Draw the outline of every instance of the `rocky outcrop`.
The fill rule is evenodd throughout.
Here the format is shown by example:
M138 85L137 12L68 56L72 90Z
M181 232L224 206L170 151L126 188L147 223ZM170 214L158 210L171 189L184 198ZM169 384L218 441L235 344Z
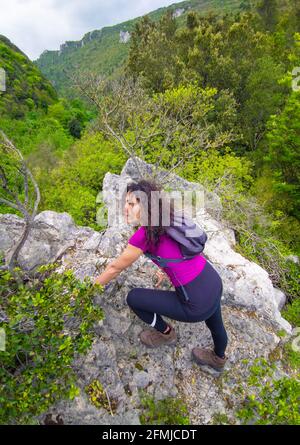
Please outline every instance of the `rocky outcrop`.
M131 37L129 32L127 31L120 31L119 36L120 37L119 40L120 43L126 43L130 40L130 36Z
M152 278L156 265L143 256L114 280L109 290L97 296L95 303L102 306L106 315L104 320L95 327L95 337L92 348L87 355L76 358L74 365L82 393L72 401L62 401L48 411L54 416L61 415L65 424L138 424L140 407L139 390L143 389L158 400L170 396L181 396L185 399L190 411L191 422L195 424L206 424L212 421L215 412L229 412L239 402L238 397L231 391L236 378L245 379L249 370L243 359L253 360L257 357L267 357L277 346L280 341L277 331L282 328L290 335L292 326L281 317L280 310L284 306L285 296L279 289L274 288L267 272L257 264L248 260L234 250L235 240L233 231L224 227L216 218L220 205L218 197L204 190L207 206L196 214L194 220L203 226L209 237L204 252L206 257L219 272L223 281L223 294L222 298L224 321L229 336L228 353L229 357L221 387L219 377L207 368L201 368L191 361L191 349L195 346L212 346L212 340L205 323L186 323L171 321L178 333L179 340L175 347L166 346L150 351L138 341L138 334L145 326L127 306L126 297L130 289L137 287L154 288ZM36 216L33 228L19 255L20 266L30 272L40 264L59 261L58 271L72 269L78 278L82 280L85 276L96 277L106 265L122 252L129 237L134 232L133 228L118 222L117 207L112 197L130 181L137 179L135 165L129 158L120 175L106 173L103 184L103 200L107 207L109 224L106 230L98 232L88 227L77 227L69 214L44 211ZM8 258L24 227L24 220L14 215L0 215L0 248ZM103 407L99 409L91 404L84 388L96 379L102 383L111 399L117 401L117 409L113 414ZM203 190L200 184L188 182L174 174L166 184L174 190ZM145 177L152 173L152 166L138 160ZM172 289L171 284L164 282L162 289Z
M100 30L96 30L86 33L82 39L77 41L67 41L64 43L60 45L60 50L57 52L59 56L60 55L69 51L75 49L83 47L86 44L90 41L95 40L99 40L101 36L102 38L103 29L98 29ZM46 54L46 51L44 51L43 54Z
M184 12L185 11L184 8L177 8L172 14L172 16L176 18L177 17L181 16Z
M6 73L4 69L2 68L0 68L0 92L2 92L6 90Z

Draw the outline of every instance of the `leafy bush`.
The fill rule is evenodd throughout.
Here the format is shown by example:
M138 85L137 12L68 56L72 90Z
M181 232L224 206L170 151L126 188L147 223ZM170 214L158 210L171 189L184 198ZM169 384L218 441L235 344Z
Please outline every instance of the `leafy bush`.
M6 350L0 352L0 424L17 424L31 422L33 417L41 413L61 397L68 397L73 398L78 392L75 383L75 376L71 365L76 353L84 353L91 345L93 337L91 328L95 322L103 318L103 313L102 309L93 305L92 301L95 291L99 286L93 285L88 277L82 282L75 278L71 270L60 274L52 270L58 265L56 263L39 267L33 278L28 277L16 267L12 273L7 271L0 273L1 298L0 309L1 318L0 327L5 330L6 338Z
M238 245L234 246L236 250L249 259L259 264L268 272L273 284L281 289L287 296L288 302L296 305L291 309L286 310L290 315L295 323L297 322L297 315L299 308L299 304L295 301L299 299L300 287L299 281L300 271L299 265L287 260L286 257L293 253L287 249L283 242L280 241L270 234L269 236L266 229L264 237L259 231L259 229L242 232L238 233Z
M288 97L284 108L280 115L272 115L269 120L267 127L268 131L266 135L267 142L266 153L264 157L265 162L271 167L273 179L273 187L276 192L276 202L272 201L268 204L275 206L280 206L286 213L295 216L299 221L300 217L299 206L300 208L300 189L299 185L300 173L299 153L300 137L299 133L300 113L300 107L299 94L296 90Z
M83 102L77 99L72 101L68 101L65 99L60 99L59 101L52 105L48 107L47 115L55 119L62 125L65 130L68 130L71 135L76 138L80 138L81 132L84 128L87 122L97 116L92 112L87 110Z
M107 391L104 389L102 383L97 380L93 380L90 384L86 386L85 390L89 397L92 404L98 408L104 408L109 411L111 415L114 415L118 406L118 401L113 398L109 398Z
M43 192L40 207L40 211L45 210L53 210L59 212L67 212L73 217L76 224L87 226L101 231L101 227L96 223L97 204L98 204L97 196L101 190L104 177L108 171L119 175L126 161L124 153L116 148L111 142L107 141L101 133L91 134L86 134L72 146L69 151L65 153L59 165L50 172L47 176L42 172L36 172L35 176Z
M296 350L293 347L290 343L286 343L284 347L283 353L283 357L285 362L288 366L291 369L297 372L297 369L299 372L300 366L300 352Z
M159 401L155 401L153 397L141 392L141 403L142 413L140 417L141 424L150 425L189 425L189 420L187 408L185 404L181 399L177 399L170 397Z
M183 173L184 178L190 181L199 182L209 188L213 187L218 194L229 200L235 200L236 193L244 192L253 183L252 171L253 167L253 163L244 157L239 157L234 153L230 147L226 146L220 151L213 149L199 153L196 158L186 164ZM228 184L230 184L230 194L228 191Z
M295 298L290 304L286 305L286 306L282 312L282 316L293 325L295 326L299 326L300 324L300 298Z
M246 388L247 392L253 390L246 397L244 404L236 413L238 418L245 424L289 424L293 425L300 424L300 415L299 411L300 395L300 384L299 379L295 378L284 377L277 379L274 378L274 365L270 365L265 359L256 359L253 366L250 368L251 372Z
M5 94L0 95L0 116L8 116L14 119L23 118L27 111L33 109L41 109L46 110L48 106L57 100L57 94L50 82L46 79L35 65L14 45L4 36L0 36L0 64L6 73L6 87Z

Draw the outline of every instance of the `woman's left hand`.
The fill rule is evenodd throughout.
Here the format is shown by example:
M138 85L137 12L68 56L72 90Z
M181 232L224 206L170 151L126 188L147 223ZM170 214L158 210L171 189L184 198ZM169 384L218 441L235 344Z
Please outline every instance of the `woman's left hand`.
M155 276L158 280L156 284L153 286L158 287L160 284L166 277L165 273L159 270L155 272Z

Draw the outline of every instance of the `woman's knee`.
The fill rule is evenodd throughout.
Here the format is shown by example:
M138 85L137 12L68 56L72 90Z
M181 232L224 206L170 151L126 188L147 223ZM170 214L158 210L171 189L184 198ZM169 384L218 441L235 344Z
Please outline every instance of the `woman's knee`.
M127 304L130 306L134 307L135 305L136 300L137 300L139 294L139 299L140 297L139 289L137 288L132 288L128 293L126 299Z

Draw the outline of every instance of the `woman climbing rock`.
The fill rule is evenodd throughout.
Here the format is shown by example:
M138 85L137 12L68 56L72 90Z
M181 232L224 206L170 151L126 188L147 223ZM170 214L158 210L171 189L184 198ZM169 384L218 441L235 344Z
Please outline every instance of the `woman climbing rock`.
M127 296L127 303L132 310L139 318L153 328L142 331L139 335L141 342L145 345L152 348L164 345L174 345L177 341L177 335L173 326L164 320L163 316L177 321L194 323L204 321L211 333L214 344L214 349L204 349L196 346L191 351L193 359L200 365L207 365L218 371L222 371L227 360L225 353L227 345L227 334L223 323L221 311L221 299L223 288L222 280L218 272L201 253L190 259L179 262L169 262L167 267L161 267L163 271L170 280L175 290L166 290L142 288L137 287L130 290ZM95 283L106 285L122 271L131 265L142 255L148 253L165 258L183 258L179 243L167 234L162 216L163 206L161 196L161 189L154 181L140 180L139 182L127 184L125 198L123 203L124 215L127 224L139 227L129 239L128 244L122 254L106 267L103 273L96 278ZM169 200L170 221L174 221L174 207ZM157 215L160 215L156 224L151 225ZM152 259L154 263L160 267L157 261ZM158 286L162 278L160 273Z

